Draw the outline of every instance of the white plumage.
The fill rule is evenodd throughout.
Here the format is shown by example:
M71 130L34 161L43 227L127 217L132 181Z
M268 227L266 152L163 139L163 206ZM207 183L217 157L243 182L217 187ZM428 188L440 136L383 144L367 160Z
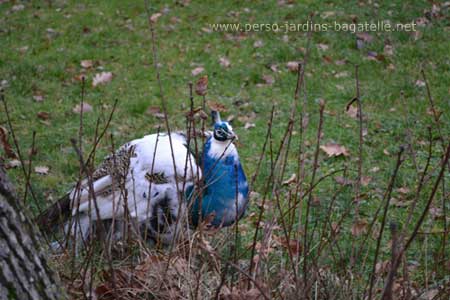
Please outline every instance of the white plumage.
M185 212L185 205L183 196L186 189L194 184L201 176L201 171L197 165L194 157L188 150L185 137L178 133L171 133L172 148L171 147L169 135L165 133L148 135L125 144L113 155L108 156L94 173L92 184L99 213L98 217L94 201L89 201L94 199L87 179L83 181L80 187L75 188L69 193L71 201L72 215L76 221L66 225L66 230L70 230L77 240L81 237L86 238L91 223L98 219L114 219L119 221L125 218L127 210L130 217L139 224L151 220L155 226L149 226L151 232L163 241L172 238L175 224L161 224L165 221L164 216L168 211L171 217L175 219ZM154 227L164 228L163 232ZM172 150L175 155L172 159ZM180 199L174 202L173 199Z

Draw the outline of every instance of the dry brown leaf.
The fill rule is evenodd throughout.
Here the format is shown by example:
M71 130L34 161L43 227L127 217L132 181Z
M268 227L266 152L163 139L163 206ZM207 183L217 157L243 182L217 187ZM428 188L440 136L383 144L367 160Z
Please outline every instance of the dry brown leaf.
M41 111L37 113L37 117L42 120L44 120L44 121L49 119L50 115L49 113L44 111Z
M346 114L350 117L354 119L358 119L358 109L356 105L351 105L349 106L348 106L346 110Z
M373 36L366 32L360 32L356 34L357 38L369 43L373 41Z
M362 176L361 181L362 186L369 186L367 185L371 182L372 178L369 176Z
M291 62L287 62L286 67L287 67L289 71L294 72L298 72L299 66L299 62L297 61L289 61Z
M205 75L201 77L200 77L197 82L195 88L196 95L205 96L207 92L208 82L208 77L209 76Z
M402 187L400 188L399 189L398 187L397 192L404 194L408 194L410 191L410 189L406 187Z
M336 143L327 143L327 144L320 146L320 149L324 151L329 157L344 155L345 156L349 156L349 152L345 147L340 145Z
M263 46L263 42L262 40L258 40L254 42L253 47L256 48L261 48Z
M244 128L247 130L255 127L257 126L253 123L248 122L246 124L245 122Z
M150 18L150 20L152 23L156 23L158 19L162 16L162 14L158 12L159 13L152 14Z
M335 181L339 184L344 186L347 185L352 185L353 183L353 181L347 178L345 178L341 176L338 176L334 177Z
M84 69L92 68L94 64L92 60L82 60L80 63L81 67L86 68Z
M359 219L352 225L351 232L353 236L359 236L362 234L366 233L367 231L368 222L364 219Z
M95 75L93 79L92 86L95 87L100 84L106 84L110 82L112 80L113 76L112 72L102 72L95 74Z
M14 151L12 147L8 141L8 133L7 129L2 126L0 126L0 141L3 148L7 157L13 159L17 158L17 156Z
M214 111L223 112L227 111L226 107L222 104L214 101L207 101L207 104L210 109Z
M391 198L390 201L390 205L392 205L398 207L405 207L409 206L412 202L413 201L404 201L400 199L395 198Z
M329 64L333 62L333 60L330 56L324 55L323 54L322 58L324 62Z
M83 107L81 107L81 104L77 104L73 109L72 111L77 114L81 113L81 110L83 113L92 112L93 110L93 108L89 103L85 102L83 103Z
M302 249L302 245L300 241L294 239L290 239L289 241L284 237L278 237L274 236L274 240L278 243L284 248L290 250L292 254L297 254L301 253Z
M226 68L230 67L231 65L231 64L228 58L224 57L220 57L219 60L220 65Z
M388 56L392 56L394 54L393 47L392 45L386 44L384 47L384 51L383 49L384 55Z
M370 172L375 173L379 171L381 169L378 167L374 167L370 169Z
M297 180L296 175L294 172L290 177L290 178L282 182L282 185L289 185L293 183L296 183Z
M47 175L49 171L49 167L45 166L36 166L34 169L37 174L43 175Z
M418 79L417 81L416 79L415 85L419 87L423 87L427 84L423 81Z
M44 98L43 94L39 93L36 93L32 96L33 98L36 102L43 102Z
M375 273L378 275L386 274L389 271L390 267L390 261L388 260L386 260L382 262L377 262L376 266L375 267Z
M341 72L339 72L334 75L335 78L340 78L347 77L349 76L349 72L345 71Z
M272 85L275 81L274 77L269 75L263 75L263 79L266 85Z
M327 44L323 44L319 43L318 45L317 43L317 48L321 50L325 51L329 49L329 46Z
M146 114L153 116L159 119L165 119L164 114L161 110L160 107L156 106L149 106L146 111Z
M12 168L16 168L20 166L21 166L21 164L20 160L16 159L14 159L5 164L5 168L8 169Z
M204 68L202 67L198 67L194 68L191 72L192 76L196 76L203 72L204 72Z

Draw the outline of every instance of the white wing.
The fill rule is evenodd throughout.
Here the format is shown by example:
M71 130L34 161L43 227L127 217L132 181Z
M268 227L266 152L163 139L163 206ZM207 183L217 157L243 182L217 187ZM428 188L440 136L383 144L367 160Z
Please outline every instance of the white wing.
M144 136L143 138L134 140L124 145L113 155L108 156L93 174L92 189L89 188L89 182L85 179L78 188L74 188L70 194L72 201L72 215L82 217L88 217L92 220L101 219L120 219L124 217L126 207L130 216L139 222L143 222L158 213L152 210L162 201L168 206L172 215L178 216L179 202L178 192L183 193L185 189L201 177L201 172L193 156L188 150L185 137L177 133L172 133L171 138L174 160L172 156L169 135L165 134L155 134ZM87 228L81 228L83 236Z

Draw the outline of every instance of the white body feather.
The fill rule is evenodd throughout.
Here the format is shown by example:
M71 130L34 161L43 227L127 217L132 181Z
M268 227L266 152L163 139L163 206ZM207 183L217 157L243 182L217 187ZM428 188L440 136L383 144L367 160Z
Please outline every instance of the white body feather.
M168 203L171 213L176 216L184 214L182 197L178 197L178 192L184 195L184 190L201 177L201 171L197 165L194 158L185 145L186 141L183 135L172 133L171 137L175 163L175 168L168 134L155 134L144 136L143 138L134 140L122 146L119 151L124 150L129 151L130 155L127 165L126 175L118 179L112 174L106 174L92 182L93 191L90 190L88 181L84 180L79 188L75 188L69 193L72 200L72 215L78 217L78 222L72 222L71 231L79 239L78 232L82 237L86 237L92 221L99 219L103 220L112 219L120 220L124 218L127 210L130 217L140 223L147 221L155 212L157 204L165 199L172 199ZM147 177L152 174L163 174L164 182L152 182ZM173 229L168 229L167 238L171 238ZM123 167L123 161L117 161L117 168ZM159 234L161 238L165 239L163 234ZM95 196L96 206L94 202L93 192ZM173 199L179 199L179 201L173 201ZM178 180L178 190L176 184Z

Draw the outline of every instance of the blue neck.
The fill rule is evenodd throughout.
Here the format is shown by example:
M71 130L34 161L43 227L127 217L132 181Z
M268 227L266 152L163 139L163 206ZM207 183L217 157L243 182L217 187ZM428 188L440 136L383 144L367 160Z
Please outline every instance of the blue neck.
M210 151L213 141L211 137L205 143L203 155L203 191L202 196L197 196L192 206L191 214L193 225L197 226L199 222L199 218L211 220L212 226L228 226L232 224L241 217L246 208L248 201L248 185L245 174L236 152L218 157L214 157L210 156ZM188 200L192 194L192 189L187 191ZM201 205L201 215L200 212L200 203ZM214 218L210 215L215 214ZM238 204L236 209L236 203Z

